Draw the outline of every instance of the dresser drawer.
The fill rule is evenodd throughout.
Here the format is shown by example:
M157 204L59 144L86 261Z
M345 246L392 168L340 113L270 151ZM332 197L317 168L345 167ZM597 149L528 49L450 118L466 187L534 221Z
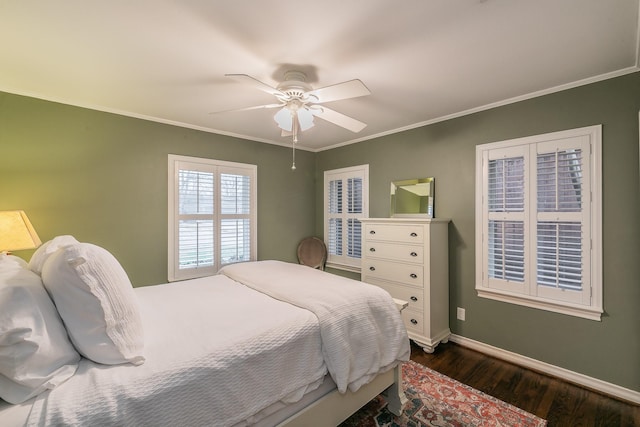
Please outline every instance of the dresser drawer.
M402 244L401 245L375 241L365 241L364 254L365 257L381 258L391 260L396 260L406 262L423 264L423 254L424 250L423 246Z
M366 222L364 240L372 240L391 241L403 243L413 243L420 244L424 242L424 228L419 225L401 225L379 224L367 224Z
M413 332L419 334L423 334L424 328L424 322L423 313L409 308L407 308L401 312L401 316L408 331Z
M418 311L423 311L423 289L414 287L400 285L369 277L368 283L375 285L382 288L388 292L391 296L408 302L408 308Z
M363 261L362 272L361 272L364 282L369 277L389 280L421 287L423 286L423 266L419 264L407 264L368 258Z

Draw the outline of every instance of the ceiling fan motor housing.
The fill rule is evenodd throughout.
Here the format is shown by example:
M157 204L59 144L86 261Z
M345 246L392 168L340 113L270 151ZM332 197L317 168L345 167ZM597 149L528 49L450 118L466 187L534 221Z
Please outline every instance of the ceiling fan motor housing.
M284 93L288 96L288 99L283 99L283 101L297 99L303 101L305 104L309 99L305 94L313 89L306 81L306 76L303 72L297 71L287 71L285 74L285 80L277 86L277 89Z

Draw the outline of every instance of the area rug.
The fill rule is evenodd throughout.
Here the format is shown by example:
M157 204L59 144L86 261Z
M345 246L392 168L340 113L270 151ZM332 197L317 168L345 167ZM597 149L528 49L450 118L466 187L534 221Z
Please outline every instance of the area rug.
M546 426L546 421L516 407L461 383L415 362L410 361L403 363L403 386L408 400L401 415L396 417L386 409L386 402L379 395L339 426L343 427L377 427L468 426L504 426L533 427Z

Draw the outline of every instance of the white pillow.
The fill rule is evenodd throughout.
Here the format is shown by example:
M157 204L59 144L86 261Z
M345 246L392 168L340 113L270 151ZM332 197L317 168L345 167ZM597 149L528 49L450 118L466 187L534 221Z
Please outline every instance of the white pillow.
M8 277L22 269L28 269L28 263L23 259L19 257L2 253L0 251L0 276L5 281ZM2 284L7 283L3 281Z
M130 362L136 365L142 364L145 359L143 355L144 339L142 325L136 297L127 274L112 254L100 247L89 243L76 243L59 249L46 260L42 274L42 279L62 318L73 344L82 355L96 362L106 364L117 364Z
M25 261L17 257L0 254L0 398L12 404L22 403L48 389L52 389L73 376L76 371L80 357L70 342L63 324L38 275L28 269Z
M36 273L40 275L42 274L42 269L47 258L61 247L72 244L79 243L72 235L62 235L61 236L57 236L41 245L33 254L29 262L29 268Z

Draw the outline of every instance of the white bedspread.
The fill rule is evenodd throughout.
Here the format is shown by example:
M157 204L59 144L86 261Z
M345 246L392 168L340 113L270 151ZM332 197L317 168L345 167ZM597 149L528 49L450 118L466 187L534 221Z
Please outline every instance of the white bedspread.
M278 261L259 261L229 265L223 268L221 273L252 288L278 299L312 311L318 317L322 338L322 351L330 373L340 392L345 392L347 387L354 392L368 382L377 374L392 368L400 361L409 360L410 346L407 332L397 308L391 296L381 288L300 265Z
M36 399L27 425L120 426L227 426L241 423L253 414L277 401L297 401L307 391L319 385L327 371L321 352L319 327L316 317L309 311L275 300L220 275L170 284L134 289L140 303L145 335L145 364L138 366L129 365L107 366L83 360L75 376L58 388L42 394Z

